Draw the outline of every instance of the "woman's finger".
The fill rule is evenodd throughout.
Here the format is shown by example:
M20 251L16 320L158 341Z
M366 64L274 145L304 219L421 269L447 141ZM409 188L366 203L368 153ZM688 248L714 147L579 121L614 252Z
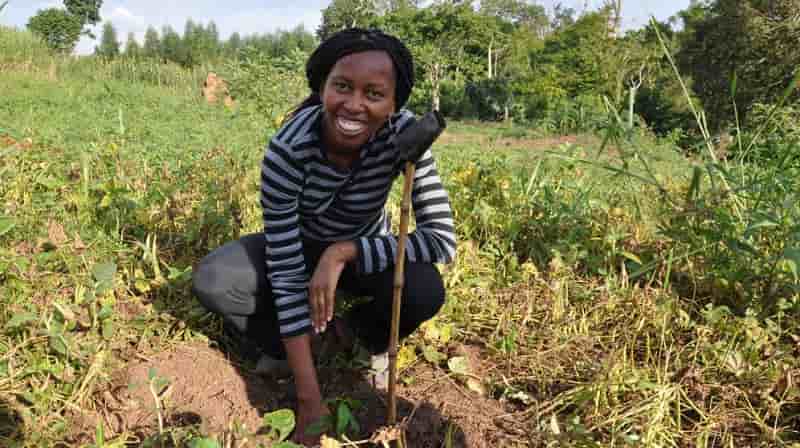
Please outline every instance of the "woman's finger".
M335 306L335 285L334 287L328 288L326 296L326 306L324 315L326 324L332 320Z
M319 332L321 318L320 317L322 314L321 308L323 308L323 304L321 303L319 291L318 287L312 287L310 293L310 298L309 298L311 309L311 314L312 324L314 328L315 332Z

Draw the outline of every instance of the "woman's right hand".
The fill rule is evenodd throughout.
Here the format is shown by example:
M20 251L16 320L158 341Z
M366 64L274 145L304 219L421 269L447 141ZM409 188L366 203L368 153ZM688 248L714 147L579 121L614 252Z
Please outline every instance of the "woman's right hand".
M319 443L320 435L315 436L306 434L307 427L329 413L323 403L311 352L310 335L304 334L299 336L284 339L284 343L288 360L294 375L294 379L297 396L297 413L296 426L293 441L309 446L313 446Z
M320 400L302 401L298 401L296 428L292 441L307 446L314 446L320 444L320 438L322 434L310 434L308 430L311 425L319 421L325 416L329 415L329 411L325 405Z

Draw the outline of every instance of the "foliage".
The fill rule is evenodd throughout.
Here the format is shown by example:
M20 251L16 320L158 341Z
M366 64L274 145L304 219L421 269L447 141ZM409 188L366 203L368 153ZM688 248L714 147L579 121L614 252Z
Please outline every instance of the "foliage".
M115 28L111 22L106 22L102 29L100 45L95 48L95 54L102 57L109 58L113 58L119 56L120 52L120 45ZM130 41L130 35L129 37L129 43Z
M33 66L43 66L52 62L51 57L51 51L44 41L37 35L28 30L23 31L7 27L0 25L0 65L4 70L12 67Z
M316 32L317 37L321 40L325 40L336 32L346 28L359 27L367 27L377 16L377 7L376 2L369 0L333 0L329 5L322 10L322 17L321 22Z
M797 115L794 84L770 104L753 103L735 138L729 162L720 157L699 112L696 116L707 151L685 157L679 148L654 141L642 127L629 128L613 102L614 70L600 89L568 93L554 64L515 76L500 65L498 79L510 79L512 93L531 92L519 116L535 116L537 128L501 123L452 122L433 150L453 207L459 242L457 262L442 269L449 299L437 318L406 341L400 356L410 360L400 381L426 381L413 370L423 366L449 381L466 382L465 394L481 393L510 410L512 416L495 418L525 446L791 446L797 442L800 312L800 208L797 160ZM209 66L187 68L153 59L45 59L39 63L54 67L57 82L27 66L44 48L32 34L0 27L0 59L3 65L0 137L0 199L0 398L17 413L0 422L0 445L54 446L75 444L73 408L90 409L114 389L108 380L119 365L182 344L205 344L219 333L219 322L191 298L190 267L215 247L261 227L257 185L262 146L282 116L305 92L301 68L307 54L297 49L280 58L251 47L225 67L242 104L237 111L203 105L196 91ZM100 424L79 436L98 447L153 443L195 446L245 446L257 440L286 438L289 412L273 415L264 426L275 437L232 428L212 438L195 425L182 426L166 406L163 435L116 433ZM474 69L441 79L442 106L477 114L467 96L467 85L485 80L486 42L476 42ZM678 103L663 73L654 73L639 91L640 105L666 85L653 110ZM352 437L355 406L346 398L335 401L336 429ZM476 385L465 356L449 356L467 344L494 369L483 370ZM506 53L509 66L526 67L522 50ZM557 134L583 131L598 133L561 138ZM140 430L156 432L155 418ZM564 18L554 33L574 25ZM389 208L397 209L395 190Z
M64 5L69 13L79 19L82 25L95 25L101 20L100 11L103 1L104 0L64 0Z
M276 59L271 58L253 48L249 47L242 51L239 59L227 65L225 69L225 76L229 83L231 93L234 98L247 99L251 106L266 118L268 123L279 124L290 110L287 105L298 104L307 93L306 81L300 74L307 55L297 50L284 58Z
M676 56L681 70L692 78L694 91L701 100L712 129L717 130L736 121L734 106L738 107L739 118L744 120L754 103L773 103L800 67L800 54L795 50L797 41L800 36L800 24L796 19L796 12L800 6L798 0L784 0L769 2L754 0L715 0L707 2L699 2L681 14L685 29L681 36L681 46Z
M142 49L135 37L134 32L129 32L127 38L124 50L124 54L126 57L135 58L141 57L142 53Z
M80 36L81 30L83 26L79 19L75 16L62 9L56 8L47 8L49 9L39 10L36 15L32 16L29 20L27 26L30 31L42 37L50 49L56 52L63 53L70 53L74 48Z

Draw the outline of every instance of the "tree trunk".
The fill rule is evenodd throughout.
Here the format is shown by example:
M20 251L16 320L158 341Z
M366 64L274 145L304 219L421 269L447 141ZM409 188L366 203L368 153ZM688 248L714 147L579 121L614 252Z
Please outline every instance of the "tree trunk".
M488 51L488 79L492 79L493 77L492 51L493 43L493 37L489 44Z
M433 110L438 111L440 110L440 95L441 65L437 63L431 67L430 73L430 77L432 92L431 91L432 99L432 106Z
M634 108L638 87L634 85L630 87L629 95L628 120L628 125L629 129L632 129L634 125Z

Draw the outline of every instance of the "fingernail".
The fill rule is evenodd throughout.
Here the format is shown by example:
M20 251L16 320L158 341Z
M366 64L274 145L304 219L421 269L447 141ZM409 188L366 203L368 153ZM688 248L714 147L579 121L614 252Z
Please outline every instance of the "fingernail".
M323 325L322 328L322 330L320 331L325 332L326 330L326 325Z

